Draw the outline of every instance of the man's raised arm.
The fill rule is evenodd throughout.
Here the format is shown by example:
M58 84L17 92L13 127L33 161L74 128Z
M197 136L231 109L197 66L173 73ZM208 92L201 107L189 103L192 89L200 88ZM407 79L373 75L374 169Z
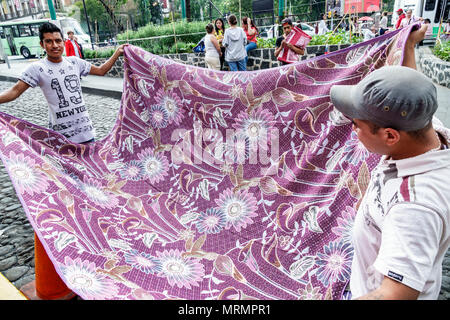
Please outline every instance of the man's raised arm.
M0 103L6 103L12 101L16 99L25 91L30 87L29 85L21 80L18 80L14 86L0 93Z
M124 44L119 46L112 56L103 64L99 67L92 65L89 74L92 75L104 76L112 67L120 56L123 55L124 49L128 44Z

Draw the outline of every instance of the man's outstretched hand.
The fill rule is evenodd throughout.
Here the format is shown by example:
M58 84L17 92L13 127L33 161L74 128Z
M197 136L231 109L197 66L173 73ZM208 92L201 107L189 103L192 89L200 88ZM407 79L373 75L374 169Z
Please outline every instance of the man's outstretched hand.
M426 24L422 24L420 28L418 30L412 31L408 37L406 44L408 46L413 46L413 47L424 39L427 29L428 28Z
M116 54L117 52L120 57L121 54L122 56L124 52L124 48L130 44L124 44L120 45L116 50Z
M409 35L405 45L404 52L403 61L402 65L406 67L411 67L409 68L417 69L415 59L415 46L425 38L425 34L427 30L427 25L423 24L418 30L412 31Z

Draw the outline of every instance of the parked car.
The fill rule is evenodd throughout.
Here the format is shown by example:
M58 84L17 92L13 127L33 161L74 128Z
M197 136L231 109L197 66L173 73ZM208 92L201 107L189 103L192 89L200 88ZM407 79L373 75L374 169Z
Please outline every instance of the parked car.
M296 24L298 25L296 26L299 27L306 33L311 37L315 35L315 28L305 23Z
M276 38L278 37L278 30L277 25L274 25L270 26L263 26L259 28L258 29L258 37L265 39Z
M277 38L279 35L278 31L279 29L279 25L273 25L271 26L264 26L259 28L258 38L259 37L264 39ZM306 33L312 37L315 33L315 28L305 23L301 23L299 24L294 24L298 27L299 27Z

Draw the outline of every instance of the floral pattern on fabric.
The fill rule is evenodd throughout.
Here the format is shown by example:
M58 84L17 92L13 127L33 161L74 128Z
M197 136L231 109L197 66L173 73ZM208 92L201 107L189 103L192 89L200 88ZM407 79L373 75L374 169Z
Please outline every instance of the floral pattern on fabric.
M306 61L272 69L253 72L220 72L175 63L130 45L125 49L124 64L125 74L123 96L117 122L108 137L87 145L73 144L59 134L0 112L0 154L30 221L59 273L69 288L85 299L340 299L349 279L352 255L351 230L355 213L366 190L371 171L380 158L366 151L353 135L350 121L334 109L328 94L333 84L355 84L381 66L401 63L405 41L412 28L405 28L351 47Z

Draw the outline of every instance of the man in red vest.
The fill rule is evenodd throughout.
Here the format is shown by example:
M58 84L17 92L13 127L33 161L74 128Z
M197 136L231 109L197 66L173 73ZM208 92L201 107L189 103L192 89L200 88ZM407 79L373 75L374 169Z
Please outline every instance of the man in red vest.
M65 46L66 56L75 56L82 59L84 58L83 55L81 46L78 43L75 38L74 33L72 30L68 30L70 31L67 31L68 38L65 42Z
M406 17L406 16L402 9L401 8L397 10L397 14L399 15L398 19L396 23L396 29L399 29L400 27L400 26L402 19Z

